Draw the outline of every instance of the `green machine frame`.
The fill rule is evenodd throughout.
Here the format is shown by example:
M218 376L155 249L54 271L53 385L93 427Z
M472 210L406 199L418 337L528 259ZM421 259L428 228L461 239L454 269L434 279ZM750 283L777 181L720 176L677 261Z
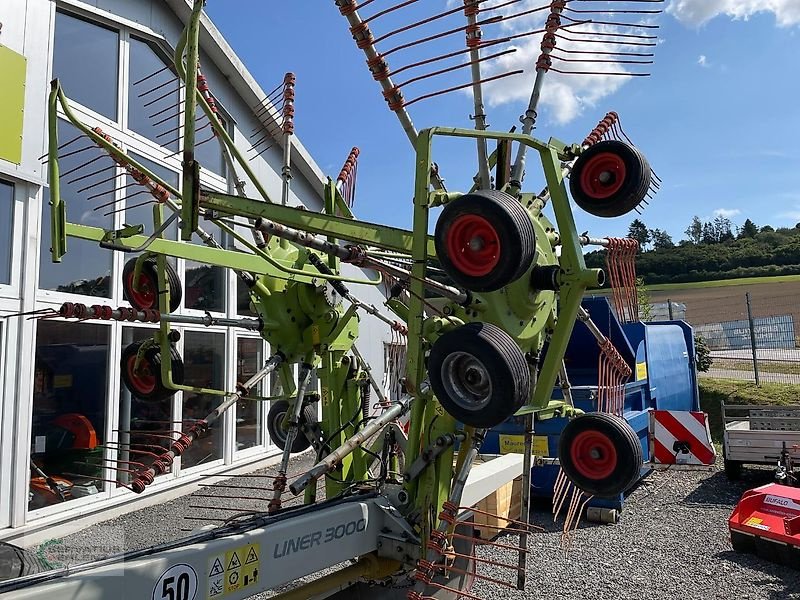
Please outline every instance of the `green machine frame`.
M368 375L350 356L358 335L357 310L365 306L354 301L348 306L322 307L302 297L325 285L381 284L381 277L346 277L339 273L340 257L333 253L307 249L274 236L264 248L241 236L234 227L262 219L314 236L324 236L331 245L347 244L375 248L409 258L413 266L408 274L408 303L390 299L387 304L408 327L406 387L411 398L409 439L405 454L406 467L418 459L429 441L463 429L443 408L426 385L425 355L433 343L447 331L473 321L490 322L507 331L527 354L538 356L546 340L548 345L528 402L517 414L572 414L570 405L550 399L585 290L602 282L602 271L586 268L564 181L563 165L582 151L552 139L544 143L528 135L449 128L432 128L421 131L416 141L416 169L412 227L411 231L354 219L332 180L325 187L325 212L317 213L272 202L201 93L186 95L185 112L182 194L123 152L107 136L81 122L70 109L66 95L55 80L49 99L49 166L52 221L52 261L59 262L68 249L67 237L89 240L115 251L143 251L137 262L137 275L146 256L157 258L160 314L169 315L169 285L166 257L177 257L251 274L250 297L262 321L262 336L285 356L280 369L283 392L295 409L295 386L288 367L293 362L317 368L322 384L322 432L331 448L341 447L359 431L349 416L359 409L359 390ZM438 137L493 140L501 147L518 143L538 152L558 229L542 214L547 199L504 186L529 212L537 234L537 246L543 263L557 268L557 289L541 291L532 301L527 278L494 292L470 294L467 302L445 299L445 316L431 315L424 298L429 283L427 266L436 256L435 240L429 235L430 209L457 200L462 194L443 191L432 186L433 142ZM154 236L145 236L141 225L111 231L70 222L60 193L57 124L60 113L120 164L135 169L168 190L171 199L153 206ZM410 500L405 513L437 516L454 493L454 483L475 456L475 428L465 427L455 466L453 446L440 454L419 476L403 483ZM209 117L229 164L236 164L253 181L262 198L254 199L200 189L198 164L194 157L194 126L197 107ZM197 0L188 26L176 50L176 67L188 90L197 89L199 19L204 2ZM336 477L326 478L326 495L334 498L350 485L368 479L371 459L360 447L354 447L340 462ZM248 252L225 249L212 242L207 247L187 243L198 230L202 215L243 245ZM161 361L161 379L169 389L230 396L232 392L182 385L174 380L170 360ZM167 357L171 351L170 321L164 317L152 342ZM288 307L307 314L309 326L301 333L279 316ZM180 215L181 240L167 240L164 229ZM424 546L435 524L433 517L417 520ZM306 487L306 503L315 502L313 490ZM328 269L320 269L311 254L324 261ZM557 242L563 248L559 259L553 250ZM140 350L139 360L148 347L147 343ZM173 213L168 219L164 207Z

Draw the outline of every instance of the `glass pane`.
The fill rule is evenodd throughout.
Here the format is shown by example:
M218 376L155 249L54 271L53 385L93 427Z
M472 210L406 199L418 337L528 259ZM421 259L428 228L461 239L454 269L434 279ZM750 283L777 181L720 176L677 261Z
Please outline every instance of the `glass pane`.
M13 243L11 232L13 217L14 187L12 184L0 180L0 240L4 241L0 244L0 284L9 284L11 271L11 254Z
M185 304L186 308L208 311L225 312L225 269L187 260L185 281L186 293L186 299ZM221 230L209 221L201 220L200 227L213 236L218 242L223 243Z
M214 135L209 121L204 115L198 117L197 124L197 132L195 148L195 156L201 167L223 177L226 175L226 170L220 143ZM201 64L209 65L213 63L201 52ZM225 115L221 113L226 124L226 128L230 134L229 120L225 119ZM211 91L212 95L214 91L212 87ZM202 109L198 109L201 114Z
M184 335L185 384L191 386L218 389L224 388L225 344L225 335L221 333L214 333L187 331ZM223 421L221 419L212 425L209 433L199 440L195 441L183 455L182 466L188 468L222 458L223 454ZM183 418L184 428L188 428L196 420L204 419L221 401L221 396L199 394L191 392L184 392L183 409Z
M237 312L239 315L257 317L257 313L251 309L249 290L247 285L239 278L237 276Z
M170 62L170 68L164 69L167 64L160 54L148 43L132 37L130 41L130 73L128 91L128 127L133 131L173 151L178 151L178 139L181 134L179 130L179 82Z
M149 235L153 233L153 212L154 198L145 187L136 184L132 178L126 175L124 186L125 204L126 208L124 222L131 225L144 224L144 235ZM159 164L144 158L132 152L131 157L164 181L175 188L179 189L179 174ZM177 239L178 223L173 223L168 230L166 237L170 239ZM165 206L163 213L165 219L172 215L172 211Z
M53 66L53 78L59 78L68 97L112 120L117 121L118 62L119 50L119 35L117 31L103 27L58 11L56 15L55 40Z
M128 466L129 462L149 464L154 460L150 453L159 454L171 446L171 431L180 429L180 423L173 423L173 398L155 402L142 400L131 394L127 387L121 382L120 387L120 406L118 427L119 431L119 466L124 469L135 469L137 465ZM125 348L132 343L150 339L156 330L143 328L123 327L121 349ZM131 478L130 474L120 471L117 477L118 482L128 484Z
M261 445L262 435L264 402L243 400L237 404L236 413L236 431L237 449L240 450ZM244 338L239 338L237 344L237 381L244 382L251 378L264 364L264 345L262 339ZM263 386L259 385L252 390L251 394L257 396L263 396Z
M110 157L87 139L83 138L62 149L59 164L62 176L60 182L61 198L66 203L67 221L108 229L112 228L117 169ZM50 259L50 223L49 188L45 188L43 194L43 204L40 273L40 288L91 296L110 297L110 275L112 264L112 252L100 248L97 243L69 237L67 244L68 251L61 263L53 264ZM58 126L59 143L64 144L77 137L78 132L71 124L60 120Z
M102 472L106 409L106 394L110 327L101 325L40 321L37 330L33 402L31 459L32 467L29 498L29 511L95 494L103 489ZM46 482L45 477L53 477L57 490L53 490Z

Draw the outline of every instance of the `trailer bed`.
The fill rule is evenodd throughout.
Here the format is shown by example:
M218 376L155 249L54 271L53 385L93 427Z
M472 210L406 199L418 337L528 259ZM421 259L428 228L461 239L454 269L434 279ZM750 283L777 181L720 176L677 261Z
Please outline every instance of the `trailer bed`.
M726 473L733 478L737 478L743 464L776 464L785 445L793 460L800 461L800 405L775 406L751 405L722 405L722 413L725 430L723 452Z

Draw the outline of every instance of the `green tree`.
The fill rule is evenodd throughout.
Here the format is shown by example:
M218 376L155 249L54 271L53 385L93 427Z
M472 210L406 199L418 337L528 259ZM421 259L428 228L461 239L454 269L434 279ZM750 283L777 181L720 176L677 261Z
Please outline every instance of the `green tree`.
M769 232L773 232L775 231L774 228L768 225L765 226L760 229L761 234L762 233Z
M655 250L666 249L674 247L674 243L670 235L666 231L656 228L651 230L650 231L650 235L653 246Z
M707 372L713 364L713 359L710 350L706 341L701 335L695 334L694 338L696 358L696 369L700 372Z
M719 216L714 219L713 224L715 239L716 243L720 243L734 239L734 236L732 232L732 223L727 217Z
M704 244L713 244L717 242L717 236L716 231L712 222L705 222L702 226L702 233L701 242Z
M639 243L641 249L644 249L646 245L650 243L651 239L650 232L645 224L640 219L636 219L629 225L628 237L635 240Z
M641 321L648 322L652 320L652 306L649 292L642 277L636 277L636 292L639 311L639 318Z
M697 244L701 243L702 239L703 231L703 224L698 216L694 216L690 225L684 232L687 237L692 243Z
M755 238L759 231L758 227L753 221L748 218L739 230L738 235L738 239L749 238Z

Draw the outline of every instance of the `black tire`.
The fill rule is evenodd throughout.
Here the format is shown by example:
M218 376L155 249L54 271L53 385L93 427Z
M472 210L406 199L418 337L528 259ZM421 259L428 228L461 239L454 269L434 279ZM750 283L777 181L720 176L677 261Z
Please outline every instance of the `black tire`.
M638 206L644 199L651 185L652 171L646 159L637 148L620 141L608 140L593 145L580 154L575 162L570 175L570 190L575 203L586 212L599 217L617 217L626 214Z
M445 333L433 345L428 358L428 370L431 386L438 400L447 412L463 424L480 428L491 428L501 423L519 410L530 396L530 370L524 355L515 341L503 330L489 323L469 323Z
M605 413L589 413L573 418L565 427L560 435L558 454L561 468L572 483L582 490L592 495L602 497L614 497L628 490L639 480L643 461L643 452L638 436L623 418Z
M0 542L0 581L6 581L51 570L52 568L41 557L29 550L4 542Z
M159 402L171 397L175 394L175 390L167 388L161 378L161 355L159 346L152 346L146 350L140 364L139 373L134 372L133 368L139 349L143 342L134 342L123 350L120 364L122 381L133 396L142 400L153 402ZM172 374L173 382L180 385L184 380L184 364L181 357L176 348L171 347Z
M283 430L282 425L285 414L289 407L289 403L285 399L272 402L267 418L267 427L271 441L282 451L285 447L287 433ZM303 451L310 447L311 443L301 429L304 424L316 423L317 419L317 414L313 405L307 404L301 412L301 425L295 438L291 449L291 453L298 453Z
M495 291L520 278L530 267L536 256L536 238L530 215L515 198L503 192L495 190L481 190L457 198L446 205L438 219L434 235L437 257L444 271L458 284L468 290L479 292ZM486 245L474 250L471 245L474 240L479 240Z
M139 287L145 286L145 290L133 291L133 277L135 270L136 258L132 258L124 265L122 277L123 298L138 310L152 309L159 310L157 261L155 257L148 257L143 262L140 274ZM166 262L166 276L170 291L170 312L173 312L179 308L182 298L182 286L177 274L169 262Z

